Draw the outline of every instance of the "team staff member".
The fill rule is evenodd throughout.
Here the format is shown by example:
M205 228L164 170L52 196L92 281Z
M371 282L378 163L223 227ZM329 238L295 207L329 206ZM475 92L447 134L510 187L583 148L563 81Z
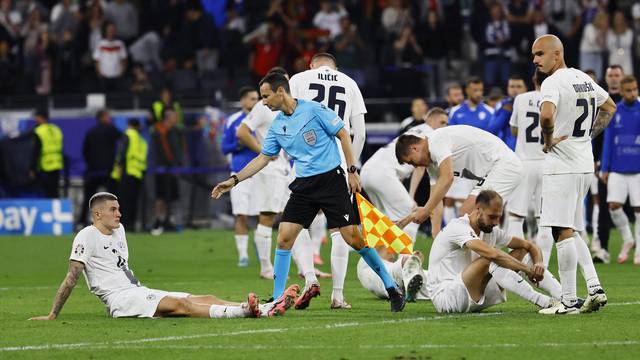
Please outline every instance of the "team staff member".
M274 120L264 141L262 152L236 175L218 184L212 191L212 197L216 199L243 180L254 175L268 164L272 156L276 156L282 149L294 159L296 174L296 179L290 186L292 193L285 207L279 229L277 247L274 266L274 287L273 296L278 297L284 292L291 259L291 249L296 238L303 228L308 228L319 210L323 211L327 218L329 228L339 228L344 240L354 248L381 278L389 295L392 311L401 311L404 307L405 302L397 286L386 270L380 258L375 250L366 246L360 230L355 225L356 219L350 199L349 190L353 192L361 190L360 181L355 166L355 159L351 146L351 140L342 119L335 113L319 103L295 99L291 95L287 78L280 74L269 74L260 83L260 91L264 104L272 110L281 110ZM340 156L334 137L337 137L340 141L348 168L348 189L345 183Z
M112 178L119 181L119 193L123 201L122 208L125 215L122 222L125 227L131 231L134 231L137 217L137 207L139 198L139 194L144 177L147 164L148 146L147 141L140 135L140 122L136 119L131 119L128 123L128 127L119 148L118 155L115 160L115 165L112 174Z
M155 124L159 122L162 122L165 109L171 109L175 111L177 116L178 122L178 126L182 128L184 121L184 116L181 104L173 99L173 95L170 89L165 87L161 91L160 95L160 99L156 101L152 104L151 112L152 116L152 124Z
M39 186L45 197L50 198L55 198L59 197L58 184L60 172L64 167L63 154L63 135L60 129L57 125L49 123L48 113L45 111L38 111L35 115L35 120L37 124L34 130L34 155L32 163L31 177L36 179Z

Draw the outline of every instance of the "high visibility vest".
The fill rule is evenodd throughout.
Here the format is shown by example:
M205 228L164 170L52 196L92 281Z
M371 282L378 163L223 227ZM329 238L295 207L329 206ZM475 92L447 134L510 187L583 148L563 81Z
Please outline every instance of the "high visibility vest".
M62 152L63 146L63 135L59 127L53 124L46 123L38 125L35 129L35 133L41 141L41 152L38 164L38 169L45 172L49 172L63 169L64 166L63 161L63 156Z
M162 121L163 117L163 113L165 106L162 101L156 101L152 104L152 108L154 116L157 121ZM180 103L174 101L172 104L173 110L176 111L178 119L178 125L181 126L183 125L183 114Z
M139 179L143 179L143 173L146 169L148 148L146 140L139 134L139 132L133 129L126 129L125 134L128 138L128 147L125 154L125 167L124 171L128 175ZM119 166L115 165L111 175L117 181L120 177Z

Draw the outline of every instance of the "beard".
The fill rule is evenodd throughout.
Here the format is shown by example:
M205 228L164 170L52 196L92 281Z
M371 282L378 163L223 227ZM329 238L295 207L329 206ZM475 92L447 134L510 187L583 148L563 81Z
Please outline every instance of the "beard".
M478 225L479 228L482 232L487 233L491 233L494 227L495 226L492 226L479 222Z

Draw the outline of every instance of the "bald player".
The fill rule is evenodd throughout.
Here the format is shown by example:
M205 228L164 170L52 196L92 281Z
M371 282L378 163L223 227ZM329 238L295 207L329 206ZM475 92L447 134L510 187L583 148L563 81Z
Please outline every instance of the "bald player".
M541 217L540 226L551 226L557 251L559 275L562 286L562 299L556 306L540 310L541 314L557 315L596 311L607 303L607 298L594 267L588 247L578 233L584 229L583 201L588 192L594 172L591 140L602 133L610 121L616 109L616 105L607 92L582 71L567 67L564 60L564 51L562 42L555 35L545 35L538 38L532 46L533 61L538 72L548 76L541 85L540 124L544 141L543 150L545 154L542 183ZM582 265L588 288L588 295L583 305L579 303L576 292L576 275L578 262Z
M337 70L337 63L333 55L326 53L317 53L311 60L310 69L292 76L289 82L291 94L294 98L319 102L338 114L343 121L345 130L351 135L353 152L357 163L358 162L365 143L365 125L364 116L367 112L362 95L355 81L343 73ZM352 307L345 301L343 293L344 282L348 265L348 254L350 249L337 229L330 229L332 242L331 257L331 267L333 282L332 302L331 309L343 309ZM345 172L356 169L347 169L344 155L339 145L342 167Z

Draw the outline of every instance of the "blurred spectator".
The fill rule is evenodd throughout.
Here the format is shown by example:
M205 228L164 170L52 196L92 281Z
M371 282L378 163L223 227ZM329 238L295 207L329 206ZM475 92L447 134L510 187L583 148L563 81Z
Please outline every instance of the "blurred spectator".
M73 92L79 88L77 87L80 73L78 70L80 66L80 54L77 50L77 44L74 40L73 33L67 30L64 31L60 42L53 45L53 64L52 68L53 78L53 87L55 92L60 93L66 93Z
M511 33L511 42L519 58L529 59L530 50L533 39L533 28L532 24L534 7L532 1L528 0L509 0L505 8L506 12L506 18L508 22Z
M172 74L167 74L166 79L168 83L177 93L189 92L198 89L198 80L197 75L195 69L195 61L192 59L185 59L182 63L180 67L175 70Z
M578 63L578 54L579 50L578 46L580 38L579 37L582 23L581 18L581 5L578 0L556 0L552 1L544 1L543 6L543 12L548 23L552 25L560 31L560 37L565 47L565 61L569 67L574 66Z
M498 104L500 103L504 96L504 94L501 88L497 87L492 87L494 88L491 88L487 96L486 103L491 108L495 109Z
M142 64L147 71L158 71L162 69L163 65L160 53L161 55L162 42L160 36L155 32L147 32L132 43L129 49L132 61Z
M28 93L35 92L36 84L41 83L42 73L41 69L43 59L46 59L48 43L44 48L42 47L43 33L47 32L48 28L47 24L43 21L41 12L39 7L35 7L29 14L28 20L24 23L20 33L23 40L22 54L23 58L23 76L25 83L24 85Z
M334 54L338 65L341 71L350 77L362 88L365 83L365 77L363 67L364 55L367 49L363 41L358 33L356 25L352 23L348 16L344 16L340 19L341 33L335 37L333 42Z
M320 3L320 8L313 18L313 25L321 29L329 31L330 37L334 38L342 33L343 29L340 24L340 19L348 15L345 9L340 5L327 0L322 0Z
M587 24L585 27L580 45L580 69L593 69L595 72L598 79L602 79L603 61L604 52L606 48L606 42L609 22L608 15L604 12L598 12L593 19L592 23Z
M18 65L15 59L10 55L9 50L9 45L8 41L4 40L0 40L0 95L10 95L14 93L15 87L15 74L18 70Z
M607 32L606 43L609 55L608 64L616 64L620 65L625 73L629 74L633 74L632 48L633 42L633 31L629 28L624 13L617 11L613 15L613 21L612 28Z
M179 62L192 58L197 60L199 68L213 68L217 67L217 61L218 53L216 49L218 45L217 42L218 35L213 23L211 16L203 11L199 2L190 2L176 28L172 27L164 40L164 45L163 52L166 58L173 57Z
M128 0L111 0L106 6L105 11L106 19L116 25L116 36L129 44L133 41L138 34L138 15L137 10Z
M448 106L446 110L450 114L451 109L463 103L464 101L464 95L463 90L461 85L457 83L454 83L447 85L445 98Z
M247 68L248 53L242 42L242 38L246 30L246 26L245 19L238 14L232 6L227 13L227 21L221 31L220 36L221 42L220 46L221 64L226 70L227 79L233 81L238 69Z
M43 5L41 1L35 0L19 0L15 2L15 9L20 13L21 17L24 21L29 18L32 12L36 10L39 12L42 19L48 19L48 8Z
M488 87L497 86L502 87L507 84L510 68L511 34L508 22L504 19L502 6L499 4L493 4L490 9L491 20L487 25L485 29L485 35L486 47L484 51L484 79L485 83Z
M89 200L102 186L107 192L115 193L115 185L110 173L114 165L117 142L122 134L112 123L112 119L108 110L104 109L96 113L97 124L88 131L83 141L82 152L83 157L86 167L84 175L83 191L84 195L79 224L83 227L88 224L87 213L89 206Z
M256 34L254 38L249 38L251 43L253 43L254 49L250 57L250 64L253 76L256 83L262 79L270 69L281 64L281 56L284 50L284 31L282 27L274 23L268 23L266 33ZM244 38L246 42L247 37Z
M78 18L79 17L77 5L71 3L71 0L63 0L53 7L51 14L51 40L56 43L63 43L63 35L65 31L69 31L70 33L74 34L78 28L79 21Z
M172 203L178 200L178 178L169 168L181 166L183 163L183 159L185 144L182 131L176 127L178 120L177 113L171 109L165 109L163 116L163 121L157 123L154 127L154 131L152 137L152 141L154 152L154 163L156 167L163 168L161 172L156 172L155 177L156 196L155 205L155 220L151 232L154 235L159 235L166 231L175 231L176 229L170 218L171 216L171 207Z
M436 11L430 11L427 15L426 21L421 22L417 25L416 30L417 39L423 51L425 64L430 68L428 75L428 94L433 101L444 93L444 85L447 75L447 68L446 61L448 36L442 23Z
M597 79L595 71L591 70L592 69L588 69L583 71L596 83L598 83L598 79Z
M404 133L411 128L424 123L425 119L424 119L427 113L429 108L426 102L423 98L414 98L411 103L411 116L406 118L401 121L399 135Z
M149 77L142 64L134 64L132 68L133 82L132 80L131 91L136 94L144 94L148 95L152 93L154 88L149 78Z
M136 119L131 119L119 145L113 171L111 175L113 179L118 180L118 193L122 208L122 222L127 232L135 232L138 212L138 203L140 196L142 184L147 166L148 148L147 141L140 135L140 122Z
M400 35L406 27L411 27L415 24L408 8L403 8L401 0L390 0L382 12L381 22L383 27L387 34L394 35Z
M402 67L413 67L421 63L422 61L423 50L418 43L411 27L406 26L403 30L398 38L394 41L393 45L395 54L395 65Z
M546 21L544 13L539 9L535 9L532 16L533 18L533 38L536 39L541 36L547 34L552 34L562 38L562 34L558 28L554 25Z
M36 125L33 138L34 148L31 170L30 175L37 183L44 196L48 198L59 198L58 186L60 171L64 168L63 151L63 135L58 125L50 124L47 111L38 111L35 115Z
M0 30L4 30L4 34L0 34L0 40L4 39L8 40L12 43L17 41L19 37L20 31L20 27L22 20L21 14L17 10L13 8L11 0L0 0Z
M174 100L172 92L169 88L166 87L161 90L160 99L156 101L152 104L151 115L152 113L152 124L155 125L162 122L165 109L172 109L176 113L177 119L177 126L182 127L183 125L184 117L181 105L179 102Z
M113 23L105 22L103 29L103 39L99 42L98 46L93 53L93 59L95 62L96 73L100 79L102 90L107 92L120 90L120 81L126 71L127 61L127 54L125 44L121 41L115 38L116 28Z

